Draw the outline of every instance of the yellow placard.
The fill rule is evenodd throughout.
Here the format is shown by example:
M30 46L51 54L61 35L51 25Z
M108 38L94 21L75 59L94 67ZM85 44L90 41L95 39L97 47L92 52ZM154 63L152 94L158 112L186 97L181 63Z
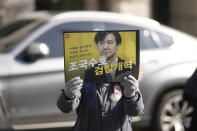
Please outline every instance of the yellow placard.
M67 81L74 77L79 76L83 79L84 79L85 71L89 68L94 66L100 62L100 58L101 58L98 48L98 43L95 42L95 36L97 32L75 32L69 33L65 32L64 35L64 53L65 65L65 81ZM122 41L119 48L117 52L117 57L124 60L128 62L128 61L131 62L136 65L136 54L137 37L136 31L120 31L119 33L121 37ZM126 67L132 66L127 63L125 64L124 62L124 67ZM115 64L111 66L109 67L115 66ZM109 69L105 71L110 71ZM107 67L108 66L104 67L107 68ZM115 63L118 64L120 63Z

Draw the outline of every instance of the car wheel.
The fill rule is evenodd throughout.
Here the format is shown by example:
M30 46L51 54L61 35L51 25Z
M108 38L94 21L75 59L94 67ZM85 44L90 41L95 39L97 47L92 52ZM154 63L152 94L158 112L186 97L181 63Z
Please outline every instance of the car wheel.
M175 90L168 92L162 97L161 102L159 105L156 115L155 123L156 129L158 131L185 131L185 128L187 128L190 126L192 118L191 119L191 114L193 111L193 107L189 105L188 101L183 100L183 92L180 88L179 90Z

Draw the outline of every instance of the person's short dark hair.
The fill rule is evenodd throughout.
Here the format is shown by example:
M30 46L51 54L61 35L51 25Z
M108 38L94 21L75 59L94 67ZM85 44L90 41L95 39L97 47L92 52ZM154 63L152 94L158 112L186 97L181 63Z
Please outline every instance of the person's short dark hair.
M103 31L101 32L97 32L94 39L97 45L99 43L97 42L103 41L107 35L112 33L114 36L115 36L117 45L121 45L122 39L119 33L120 32L114 32L116 31L112 32L109 32Z

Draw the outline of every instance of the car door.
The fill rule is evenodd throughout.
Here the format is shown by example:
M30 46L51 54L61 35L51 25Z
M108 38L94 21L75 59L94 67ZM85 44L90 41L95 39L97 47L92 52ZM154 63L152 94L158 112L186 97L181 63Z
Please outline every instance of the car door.
M42 122L46 123L47 122L52 122L57 121L55 115L59 113L56 107L56 103L57 97L60 91L64 86L64 74L63 69L64 71L63 50L63 41L61 37L62 35L59 30L58 26L50 29L34 40L30 44L37 42L42 42L46 44L50 49L50 53L48 57L36 60L37 61L26 61L22 59L24 54L22 50L13 60L12 64L11 77L11 81L9 87L9 92L8 96L9 100L9 106L11 117L12 122L14 125L38 123Z

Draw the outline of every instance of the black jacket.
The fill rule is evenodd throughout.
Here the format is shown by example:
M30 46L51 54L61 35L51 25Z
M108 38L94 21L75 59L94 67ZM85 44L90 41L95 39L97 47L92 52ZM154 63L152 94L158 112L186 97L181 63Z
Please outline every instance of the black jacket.
M119 100L115 102L110 100L110 96L114 93L114 84L117 84L115 83L110 83L110 85L106 88L105 92L102 92L103 86L100 84L90 83L86 83L83 87L81 92L73 99L71 100L66 97L64 93L65 92L62 92L58 100L57 105L60 110L65 113L67 113L77 111L77 120L73 129L73 131L132 131L131 121L129 120L130 116L135 116L142 115L144 110L144 106L141 94L138 91L136 96L137 100L132 99L122 96ZM104 109L105 112L104 115L102 114ZM121 88L122 92L123 92L122 86Z
M184 94L186 95L194 98L197 99L197 68L191 77L187 82L184 89Z

